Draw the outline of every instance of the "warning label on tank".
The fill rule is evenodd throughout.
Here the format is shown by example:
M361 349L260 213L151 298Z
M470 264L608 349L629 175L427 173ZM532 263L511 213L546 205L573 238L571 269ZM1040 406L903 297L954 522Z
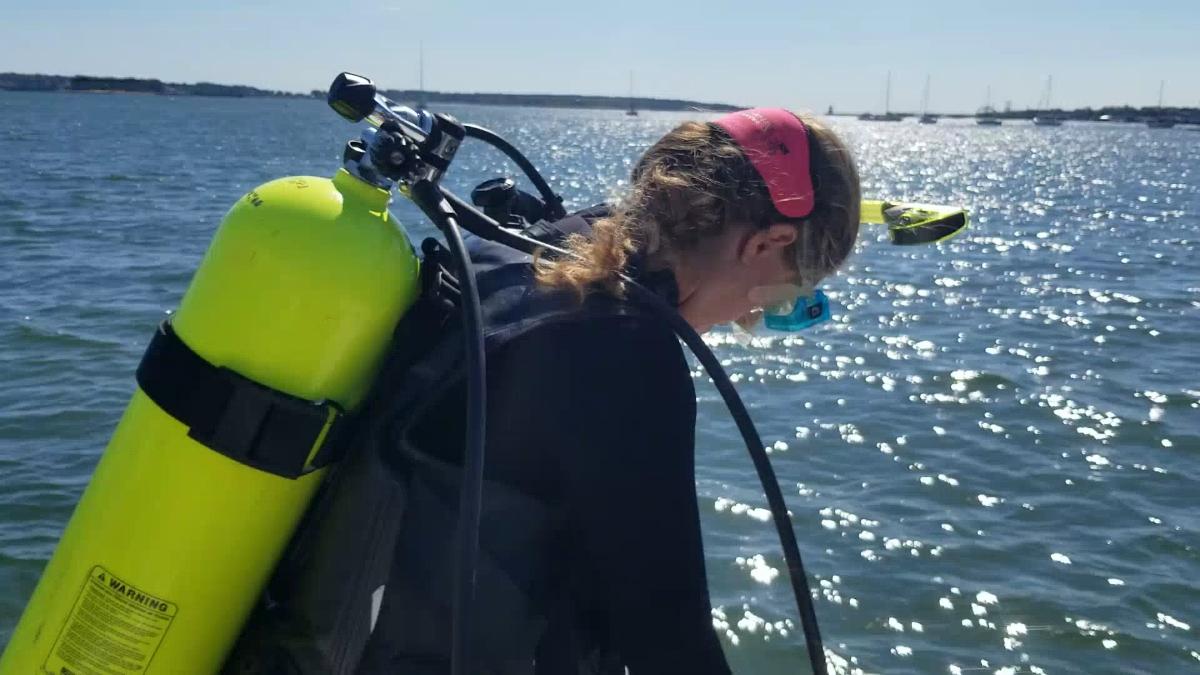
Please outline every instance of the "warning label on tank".
M46 672L56 675L126 675L145 672L177 613L177 605L162 598L152 595L112 574L102 566L94 566L86 579L69 616L44 666Z

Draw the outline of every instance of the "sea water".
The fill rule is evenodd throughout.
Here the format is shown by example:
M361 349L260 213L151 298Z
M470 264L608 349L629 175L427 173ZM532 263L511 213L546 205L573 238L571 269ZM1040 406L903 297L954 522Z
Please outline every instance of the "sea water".
M968 121L869 123L836 117L828 121L852 145L868 196L966 205L973 215L970 231L938 246L890 247L882 230L865 226L852 262L825 286L834 304L833 321L801 334L759 338L744 346L721 330L707 337L751 408L779 475L812 580L823 634L836 672L933 673L1200 673L1200 175L1200 133L1119 125L977 127ZM6 641L134 387L133 371L157 323L176 306L222 215L239 196L262 181L293 174L332 175L346 140L358 132L317 100L180 98L122 95L0 93L0 616L0 644ZM720 399L698 366L697 478L715 628L737 673L807 673L802 637L778 543L751 465ZM448 106L448 112L501 133L527 152L574 208L618 195L639 153L689 114ZM480 179L517 171L493 151L467 144L446 181L464 193ZM394 210L416 239L433 233L414 208L401 202Z

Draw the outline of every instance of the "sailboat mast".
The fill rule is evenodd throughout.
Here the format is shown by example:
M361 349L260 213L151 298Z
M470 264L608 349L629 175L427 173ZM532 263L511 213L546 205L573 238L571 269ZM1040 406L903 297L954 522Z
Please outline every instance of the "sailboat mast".
M926 115L928 111L928 105L930 89L930 75L927 74L922 99L922 116Z
M628 108L625 114L628 116L637 116L638 112L635 106L634 91L634 73L632 69L629 72Z
M1158 100L1158 108L1162 109L1163 105L1163 98L1164 94L1165 80L1160 80L1160 86Z
M885 93L885 114L890 114L890 101L891 79L891 71L888 71L887 78Z

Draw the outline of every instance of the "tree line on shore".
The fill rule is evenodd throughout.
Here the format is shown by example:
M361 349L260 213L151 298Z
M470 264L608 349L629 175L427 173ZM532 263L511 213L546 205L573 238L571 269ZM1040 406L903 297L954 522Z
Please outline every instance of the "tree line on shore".
M0 73L0 90L20 91L67 92L109 92L178 95L245 97L299 97L305 95L289 92L268 90L242 85L227 85L204 82L189 84L164 82L157 79L82 76L67 76L9 73Z
M164 82L157 79L0 73L0 91L81 92L98 92L231 97L305 97L324 98L327 94L322 89L303 93L268 90L242 85L227 85L204 82L189 84ZM612 96L542 94L460 93L405 90L388 90L383 93L394 100L405 103L461 103L545 107L611 109L636 108L642 110L675 111L699 110L719 112L740 109L736 106L718 103L704 103L675 99L635 98Z

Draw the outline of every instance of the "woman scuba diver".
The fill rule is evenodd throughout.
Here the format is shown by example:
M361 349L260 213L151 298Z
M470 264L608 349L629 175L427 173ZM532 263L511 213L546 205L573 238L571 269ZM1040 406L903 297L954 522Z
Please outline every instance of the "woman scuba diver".
M698 333L734 320L745 327L763 315L784 315L845 261L854 247L860 220L860 186L852 156L838 137L818 121L779 109L753 109L706 122L684 122L655 143L636 164L629 194L612 208L597 207L525 230L526 235L567 250L566 255L532 257L483 239L469 240L483 314L488 363L485 485L471 645L475 661L465 672L488 674L729 673L711 618L694 477L695 393L688 363L671 327L627 297L625 279L634 279L671 303ZM375 398L368 449L338 466L277 573L266 604L247 630L229 672L449 673L455 524L464 443L462 341L451 313L428 302L410 312L400 329L423 347L382 372L388 395ZM437 251L426 250L425 272L438 267Z

